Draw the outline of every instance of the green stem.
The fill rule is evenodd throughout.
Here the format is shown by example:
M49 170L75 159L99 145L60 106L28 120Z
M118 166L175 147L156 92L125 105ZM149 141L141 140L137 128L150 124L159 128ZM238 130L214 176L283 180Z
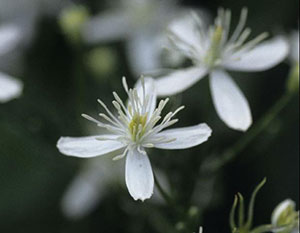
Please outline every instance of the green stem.
M212 163L207 166L204 165L205 170L208 168L210 172L214 172L222 167L232 160L252 142L262 131L264 131L279 113L288 103L293 95L292 93L288 92L286 92L266 113L246 134L231 147L223 152L221 156Z
M164 190L159 182L159 181L156 176L154 172L154 178L155 184L158 189L158 191L159 191L161 195L167 203L171 206L175 205L174 204L174 202L171 196Z

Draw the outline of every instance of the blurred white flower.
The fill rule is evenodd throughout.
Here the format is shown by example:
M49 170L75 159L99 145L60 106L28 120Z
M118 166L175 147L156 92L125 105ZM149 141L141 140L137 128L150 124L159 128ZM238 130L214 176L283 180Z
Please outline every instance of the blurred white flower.
M226 10L220 9L214 25L206 28L203 22L196 14L183 18L172 24L169 28L170 33L169 37L175 49L179 51L192 60L194 65L191 67L173 72L156 80L157 94L160 96L172 95L184 91L208 74L210 75L210 87L214 104L219 117L231 128L238 130L244 131L248 129L252 122L252 117L248 102L239 88L233 80L225 70L225 69L237 71L260 71L268 69L278 64L285 58L288 53L289 47L287 41L280 37L261 43L260 43L267 35L265 32L248 42L244 43L250 34L250 28L244 28L247 16L247 9L242 9L240 20L232 35L229 38L229 31L231 16L230 10Z
M163 119L161 113L169 99L161 100L156 109L156 93L153 79L150 78L142 79L137 83L136 88L132 89L128 88L125 78L123 78L123 86L128 95L128 102L127 107L114 91L113 93L115 100L112 102L118 113L118 117L115 117L101 100L98 100L102 107L106 110L108 115L102 113L98 114L108 123L104 123L84 114L83 117L95 123L100 127L108 130L110 134L76 138L66 137L61 137L56 145L62 154L85 158L94 157L118 150L122 150L121 154L113 159L120 159L126 156L125 177L127 187L132 197L136 200L145 200L152 196L154 185L154 178L150 162L147 154L145 148L176 149L183 149L193 147L206 141L211 134L211 129L205 124L201 124L189 127L166 130L164 129L176 123L179 119L172 119L179 111L183 109L183 106L174 111L169 113Z
M85 162L80 170L68 187L62 199L61 206L65 216L71 219L78 219L87 215L95 209L102 201L111 188L117 185L123 187L124 172L123 163L112 163L110 157L105 156L103 157L97 157L89 159ZM162 172L156 169L156 175L162 184L169 190L169 185L165 176ZM154 190L153 198L150 199L151 202L155 202L157 204L161 203L163 199L158 191ZM117 152L113 152L108 156L113 156L117 155Z
M161 64L160 58L163 47L161 45L161 36L170 21L183 10L177 6L175 1L171 0L162 1L160 0L120 0L119 5L96 16L89 21L84 28L83 32L83 36L88 43L106 42L120 40L125 40L127 53L132 71L137 75L160 68Z
M5 58L7 54L8 53L15 49L21 40L21 33L19 29L19 28L14 25L10 24L6 24L4 25L0 25L0 60ZM22 83L18 80L4 73L0 72L0 103L4 103L10 100L18 97L21 95L23 87Z
M272 214L271 220L273 225L276 227L283 227L282 231L277 230L276 232L283 233L299 233L299 211L296 211L296 206L295 202L290 199L286 199L277 205Z

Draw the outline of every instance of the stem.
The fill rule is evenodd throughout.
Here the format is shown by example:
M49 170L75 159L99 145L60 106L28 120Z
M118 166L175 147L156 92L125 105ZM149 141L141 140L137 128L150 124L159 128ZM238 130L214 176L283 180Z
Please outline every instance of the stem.
M207 169L208 168L210 172L214 172L225 165L232 160L252 142L261 132L267 128L272 121L287 104L290 100L293 95L292 93L288 92L286 92L265 114L246 134L231 147L224 151L220 157L214 161L209 161L213 163L209 164L204 164L203 168ZM204 165L208 165L208 167L206 166Z
M158 190L159 191L161 195L167 203L171 206L175 205L174 204L174 202L170 195L164 190L159 182L159 181L156 176L154 172L154 177L155 185L157 186Z

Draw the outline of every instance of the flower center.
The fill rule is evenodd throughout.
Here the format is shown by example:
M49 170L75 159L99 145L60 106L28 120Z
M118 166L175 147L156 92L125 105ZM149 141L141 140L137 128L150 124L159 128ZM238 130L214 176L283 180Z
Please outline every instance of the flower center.
M145 115L141 115L137 113L136 112L128 126L131 136L132 140L136 142L137 141L144 135L146 127L147 117L147 112Z
M220 57L221 53L221 43L223 35L223 28L219 25L216 26L211 39L211 44L206 56L204 59L205 63L209 66L211 67L215 66L217 61Z

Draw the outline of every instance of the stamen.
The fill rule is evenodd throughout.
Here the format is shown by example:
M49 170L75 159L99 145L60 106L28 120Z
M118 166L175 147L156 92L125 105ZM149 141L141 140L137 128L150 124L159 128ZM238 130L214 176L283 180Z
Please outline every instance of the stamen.
M241 32L245 26L245 25L247 18L248 10L247 8L243 8L241 12L240 19L238 24L231 37L228 42L229 44L234 42L239 36Z
M86 114L81 114L81 116L88 120L93 122L97 124L101 123L101 122Z
M126 80L126 79L123 75L122 80L123 86L126 92L127 94L128 92L128 86Z

